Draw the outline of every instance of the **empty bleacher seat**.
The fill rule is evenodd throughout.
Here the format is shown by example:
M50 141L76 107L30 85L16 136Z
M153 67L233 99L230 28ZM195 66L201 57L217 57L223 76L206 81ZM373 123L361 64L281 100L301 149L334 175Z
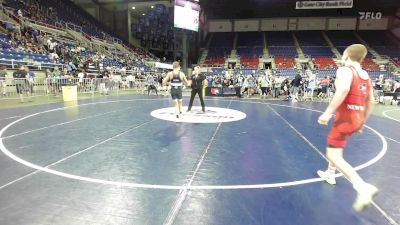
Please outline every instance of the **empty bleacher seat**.
M259 57L263 55L263 48L261 47L238 47L237 50L237 54L241 57Z
M314 64L319 69L332 69L337 67L336 64L332 58L316 57L317 58L313 58L312 60Z
M236 34L238 34L237 45L238 47L243 46L248 46L252 47L257 46L263 46L263 37L261 32L240 32Z
M271 56L278 57L295 57L297 56L297 52L295 47L293 46L271 46L273 47L269 47L269 52Z
M294 48L294 41L292 36L290 32L270 32L266 33L266 38L268 47L273 46L293 46Z
M320 31L299 31L295 33L296 39L297 37L298 42L301 47L308 46L327 46L327 44Z
M331 41L336 47L341 46L346 47L352 44L355 44L360 43L360 42L354 34L353 31L328 31L326 32Z
M234 33L228 32L223 32L221 33L214 33L210 44L210 48L216 47L217 48L226 48L230 49L233 47Z
M258 68L259 66L259 58L257 57L242 57L240 60L241 64L245 66L247 68Z
M290 57L276 57L275 59L274 57L276 68L293 68L294 66L295 61L294 58Z
M303 51L304 54L313 57L333 57L335 56L333 52L332 52L330 47L318 46L307 46L305 47L301 47Z
M368 71L376 71L380 70L379 65L378 65L370 58L365 58L362 64L362 68Z

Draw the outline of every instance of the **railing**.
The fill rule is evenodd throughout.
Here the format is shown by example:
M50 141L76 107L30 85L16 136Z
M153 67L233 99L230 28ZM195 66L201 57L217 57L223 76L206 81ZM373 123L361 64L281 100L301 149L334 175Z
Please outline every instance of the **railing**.
M113 42L116 43L123 45L121 44L124 42L121 42L123 41L117 38L112 38Z
M37 21L26 18L24 18L20 21L25 22L29 22L30 24L34 24L40 26L45 27L56 30L62 32L64 32L64 30L62 29L65 25L63 23L59 22L54 22L54 24Z
M63 70L64 66L63 64L49 63L42 63L34 61L25 61L10 59L1 59L0 57L0 65L13 68L14 70L17 66L18 65L22 65L27 66L31 68L36 68L40 70L50 68L59 67Z
M66 23L66 28L80 33L84 32L82 31L82 27L80 26L78 26L74 24L70 23Z
M120 91L136 91L136 93L144 93L146 86L144 79L137 79L134 81L128 81L127 79L119 77L102 79L104 78L71 78L67 77L55 78L38 78L34 79L26 78L21 79L17 78L10 78L0 79L0 100L3 98L16 97L19 93L24 94L28 94L34 96L56 96L62 94L62 87L67 86L76 85L77 87L78 94L89 94L94 95L95 93L108 94L118 93Z

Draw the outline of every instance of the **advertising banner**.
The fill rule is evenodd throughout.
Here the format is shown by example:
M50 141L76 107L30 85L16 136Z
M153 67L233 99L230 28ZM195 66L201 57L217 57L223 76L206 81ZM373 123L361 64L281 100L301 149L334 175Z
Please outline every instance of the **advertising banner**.
M353 0L336 0L332 1L297 1L296 4L296 9L325 9L344 8L353 8Z

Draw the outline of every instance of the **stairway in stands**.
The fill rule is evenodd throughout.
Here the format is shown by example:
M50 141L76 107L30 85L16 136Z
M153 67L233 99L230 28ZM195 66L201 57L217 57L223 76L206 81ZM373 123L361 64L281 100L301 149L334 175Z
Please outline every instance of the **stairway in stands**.
M341 57L341 54L335 46L327 35L324 31L321 31L323 37L328 45L331 49L331 51L335 54L338 59L342 58Z
M360 42L362 44L366 46L368 50L368 52L370 52L373 56L375 58L379 60L383 59L382 58L381 55L372 48L369 45L357 32L354 32L354 34Z

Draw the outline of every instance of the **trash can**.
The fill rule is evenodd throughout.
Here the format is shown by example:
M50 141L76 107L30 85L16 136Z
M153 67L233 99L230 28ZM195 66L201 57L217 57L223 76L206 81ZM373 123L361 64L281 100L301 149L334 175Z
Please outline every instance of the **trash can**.
M62 86L63 100L64 101L77 101L77 86Z

